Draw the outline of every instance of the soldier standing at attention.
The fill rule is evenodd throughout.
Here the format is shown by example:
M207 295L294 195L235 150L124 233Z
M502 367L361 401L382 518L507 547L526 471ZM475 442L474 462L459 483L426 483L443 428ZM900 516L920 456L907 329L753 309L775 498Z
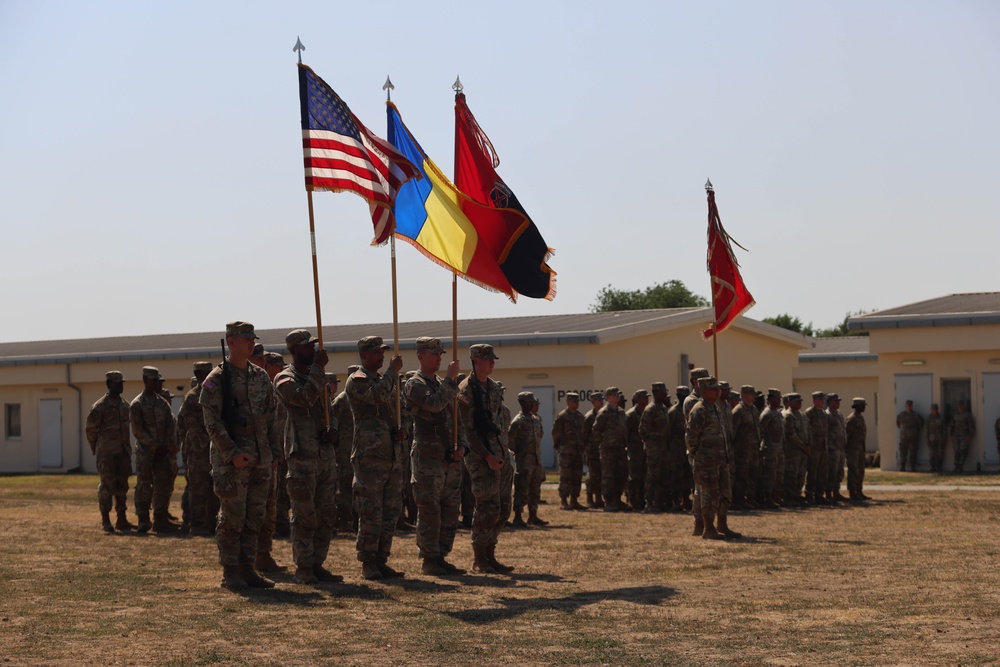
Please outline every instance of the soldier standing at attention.
M731 410L734 433L733 449L734 457L733 508L755 508L756 489L751 484L751 468L759 465L757 456L761 441L760 416L754 404L757 392L753 386L743 385L740 391L740 403Z
M181 528L169 519L168 511L176 473L173 460L178 452L175 421L169 404L159 393L161 375L156 367L146 366L142 371L144 390L131 402L129 410L132 433L136 441L136 462L137 478L135 494L136 511L139 518L138 532L143 533L152 528L154 532L176 532ZM153 511L153 523L149 519L151 503Z
M911 471L915 471L917 459L917 448L919 440L919 436L924 424L921 416L913 410L913 400L906 400L904 410L897 415L896 424L899 431L899 452L900 470L905 472L908 459L910 461Z
M560 475L559 492L562 510L587 510L578 500L582 484L585 436L584 431L585 416L579 412L579 394L575 392L566 392L566 408L559 413L554 422L552 430L553 445L557 453Z
M973 415L967 411L967 406L965 400L959 400L958 405L958 411L952 419L951 430L955 451L954 455L955 473L962 473L971 444L972 439L976 432L976 425Z
M828 504L825 494L828 482L827 459L827 444L829 428L829 418L825 410L826 396L824 392L818 391L812 393L813 405L804 412L809 430L809 442L810 446L807 467L808 479L806 489L806 501L815 504Z
M593 436L600 448L602 475L602 493L605 505L604 511L608 512L631 511L621 501L628 475L627 458L627 429L624 410L619 405L621 394L617 387L609 387L604 391L608 402L598 413L594 421Z
M846 460L846 427L845 420L839 409L841 402L839 395L835 393L827 394L828 435L827 443L828 453L828 469L827 498L830 503L847 500L839 491L844 477L844 468Z
M693 473L694 464L689 450L685 450L688 464L692 471L692 511L695 521L693 536L700 536L704 530L703 515L700 502L697 478ZM683 408L686 429L687 420L692 409L703 398L699 391L698 380L709 377L709 371L704 368L694 368L690 374L690 381L692 385L692 392L684 399ZM687 443L685 438L685 447Z
M207 536L214 532L217 510L212 489L211 464L209 452L210 439L205 427L200 399L202 384L212 370L212 362L200 361L193 364L196 383L186 394L177 416L177 427L185 466L186 488L188 499L189 530L192 535Z
M782 396L778 389L770 388L767 392L767 404L760 416L760 434L761 481L757 503L766 508L774 508L783 494L785 461L784 456L784 420L781 409Z
M628 468L628 480L627 484L629 504L634 511L642 511L646 505L645 493L646 477L646 457L642 438L639 431L641 418L649 403L649 393L641 388L632 394L633 406L625 412L626 421Z
M211 437L210 453L215 494L220 498L221 509L216 536L223 573L221 586L234 591L246 588L273 588L273 582L260 576L254 568L257 553L259 533L264 520L274 462L282 458L280 435L274 423L274 391L266 372L249 362L256 337L253 324L237 321L226 324L226 342L230 352L223 363L213 369L202 385L200 401L206 429Z
M727 436L723 412L728 412L728 406L720 402L721 389L716 379L710 376L699 380L699 389L703 397L692 409L688 418L685 434L688 451L691 458L696 484L700 491L701 509L703 516L703 539L740 538L740 534L729 529L727 520L728 506L731 500L730 468L732 457L731 449ZM718 530L715 522L718 517Z
M460 421L470 447L470 453L465 458L475 499L475 506L472 524L472 543L474 554L474 570L486 573L509 573L514 567L504 565L495 559L495 550L504 515L510 512L509 491L513 476L513 469L501 435L507 428L502 412L503 398L500 386L489 377L493 372L497 357L492 346L487 344L477 344L470 346L472 373L459 384L459 403Z
M521 409L511 422L507 432L515 461L514 484L514 519L511 525L517 527L524 527L529 524L540 526L548 524L537 517L539 496L535 490L540 490L540 479L544 480L544 469L541 464L540 440L535 425L536 418L532 413L535 403L535 398L532 392L519 392L517 399ZM530 518L526 524L522 517L522 510L527 503Z
M445 559L453 548L457 529L461 498L462 460L467 450L465 433L459 424L456 441L454 402L458 394L457 376L461 367L457 359L450 362L443 380L437 376L444 350L439 338L420 337L416 342L416 351L420 369L406 382L404 394L413 425L413 443L411 452L412 490L417 507L416 532L418 555L422 560L421 574L436 576L465 573Z
M338 426L339 438L339 444L336 449L338 474L337 501L338 510L337 531L346 534L355 530L354 523L356 517L353 505L353 485L354 473L351 461L354 439L354 420L346 391L342 391L332 399L332 417ZM357 365L352 365L347 368L348 375L355 373L361 368Z
M931 404L931 411L926 420L926 432L930 459L931 471L939 473L943 472L944 452L947 434L943 415L940 414L938 403Z
M584 418L584 442L586 463L588 468L587 490L588 502L588 508L601 508L605 506L602 496L602 472L600 458L600 449L599 442L593 437L593 424L599 411L604 407L605 399L604 393L600 391L590 393L592 409L587 412Z
M396 429L395 404L399 374L403 364L402 357L394 354L384 376L378 373L384 362L385 350L389 349L381 337L369 336L359 340L357 345L362 368L349 376L345 389L354 417L354 450L351 457L354 470L354 505L359 517L357 544L357 558L362 564L362 576L369 580L403 576L387 564L399 515L402 509L402 443L407 437L407 430L402 424Z
M115 529L122 531L133 529L126 516L126 499L132 467L130 434L130 406L121 396L124 388L123 374L119 371L108 371L106 375L107 394L92 405L86 421L86 436L96 460L96 465L100 478L98 498L103 530L108 533L113 533ZM113 499L117 515L117 520L113 528L110 519Z
M810 451L810 432L807 418L801 413L802 397L797 393L787 393L788 407L783 411L784 425L785 451L785 504L804 505L806 500L801 495L807 470Z
M258 537L258 550L255 566L256 570L267 573L284 571L288 568L276 564L272 556L273 538L278 535L278 526L282 519L285 523L283 535L288 535L290 531L288 512L289 504L287 493L287 462L284 454L280 460L273 463L272 479L266 506L264 520ZM263 357L264 363L263 367L273 385L276 376L285 368L283 355L271 352L265 352ZM274 415L274 427L278 431L281 448L284 453L285 430L287 419L287 411L276 395L273 403ZM284 495L284 505L282 508L282 497Z
M865 471L865 459L867 427L863 414L866 408L866 402L864 398L856 397L852 401L852 412L845 421L846 440L845 451L847 466L847 481L850 500L858 502L871 499L863 494L863 483Z
M687 386L679 386L675 389L677 403L669 408L668 415L670 422L669 432L670 438L668 461L668 482L670 502L673 509L688 511L692 508L691 494L693 487L693 479L689 461L687 457L684 433L686 426L686 417L684 411L684 404L691 391Z
M665 383L655 382L651 385L653 402L647 405L641 415L638 430L644 449L646 468L644 495L646 503L645 512L650 513L658 513L666 511L671 504L671 498L669 494L668 469L670 430L669 416L670 402Z
M289 332L285 338L287 348L292 356L292 364L277 373L273 381L277 398L287 414L284 432L284 454L288 470L287 486L292 510L291 532L293 556L296 567L294 578L300 584L339 583L344 577L330 573L323 565L327 557L337 515L336 494L338 476L335 449L338 439L337 424L331 420L327 428L330 407L329 398L324 399L327 380L324 370L329 361L327 351L315 349L316 338L307 330L300 329Z

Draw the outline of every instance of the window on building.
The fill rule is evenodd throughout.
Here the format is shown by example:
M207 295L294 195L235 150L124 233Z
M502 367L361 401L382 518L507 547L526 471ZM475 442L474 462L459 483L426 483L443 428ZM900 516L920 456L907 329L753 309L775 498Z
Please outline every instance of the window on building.
M5 404L5 435L8 439L21 437L21 408L20 404Z

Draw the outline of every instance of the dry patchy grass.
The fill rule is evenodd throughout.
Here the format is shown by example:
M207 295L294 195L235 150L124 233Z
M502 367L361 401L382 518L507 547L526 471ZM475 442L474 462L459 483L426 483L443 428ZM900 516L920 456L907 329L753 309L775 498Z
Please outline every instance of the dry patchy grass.
M518 665L987 665L1000 661L1000 576L998 572L1000 492L895 492L867 506L734 514L731 524L749 537L739 542L709 542L689 537L691 518L679 515L636 515L557 511L554 489L545 488L542 515L553 522L549 527L503 533L498 555L518 567L513 576L420 577L412 535L397 536L392 564L408 571L407 578L391 583L361 581L351 539L336 539L327 566L348 576L344 585L310 587L297 585L282 575L275 591L236 595L220 589L213 540L100 533L94 476L0 478L0 657L4 664L93 665L497 664ZM454 560L467 566L472 558L467 532L460 532ZM277 542L276 558L287 565L291 558L288 542Z

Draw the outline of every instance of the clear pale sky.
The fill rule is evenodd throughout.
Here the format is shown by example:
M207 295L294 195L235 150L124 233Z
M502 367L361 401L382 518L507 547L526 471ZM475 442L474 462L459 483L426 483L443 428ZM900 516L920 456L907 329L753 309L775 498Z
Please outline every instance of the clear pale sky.
M750 253L736 252L757 305L746 314L757 319L787 312L819 327L834 325L850 310L886 308L950 293L999 290L1000 2L984 1L708 2L295 2L65 2L2 0L0 4L0 262L0 342L217 330L228 320L247 319L261 328L315 327L306 201L304 189L294 46L297 35L307 47L303 59L338 92L368 127L385 136L383 81L388 73L396 86L393 98L410 130L447 174L453 164L453 80L461 74L470 107L500 153L500 171L555 251L559 295L551 302L521 298L517 304L463 282L459 290L459 318L586 312L604 285L633 289L676 278L707 297L705 179L711 176L724 225ZM364 200L352 194L316 193L316 221L324 324L391 322L390 253L368 245L373 231ZM450 319L450 274L399 242L400 320Z

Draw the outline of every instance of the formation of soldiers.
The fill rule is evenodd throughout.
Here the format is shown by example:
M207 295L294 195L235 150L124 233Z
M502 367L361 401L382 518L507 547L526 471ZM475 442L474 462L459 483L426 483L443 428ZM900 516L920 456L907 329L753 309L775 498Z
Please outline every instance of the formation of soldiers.
M545 473L541 460L542 425L538 401L530 391L518 394L519 414L512 416L503 401L504 386L491 378L497 358L491 345L471 345L472 373L462 378L457 359L439 376L444 348L437 338L418 338L416 348L419 369L402 376L403 358L393 354L383 373L388 345L372 335L357 341L359 364L349 368L345 390L338 393L338 376L325 371L330 359L308 330L291 331L285 340L291 363L282 355L262 350L251 323L234 321L226 325L227 355L222 364L195 362L192 384L175 421L159 370L143 367L143 391L129 404L122 399L124 380L119 370L106 373L107 394L92 406L86 430L100 474L99 505L103 530L215 535L225 589L272 588L275 582L261 575L285 570L271 556L273 536L291 536L296 583L342 582L343 578L324 567L334 533L356 530L356 551L363 579L372 580L405 576L389 564L394 533L403 523L404 504L416 506L416 539L422 574L444 576L466 572L447 560L455 541L463 499L463 479L471 493L471 535L474 571L505 574L515 569L495 558L502 528L547 525L538 512ZM765 398L747 385L736 395L701 368L691 373L693 391L680 386L673 406L664 382L634 393L630 409L617 386L590 395L592 410L582 415L579 395L571 392L551 431L559 460L561 510L647 511L691 511L695 518L695 534L708 539L740 538L728 525L728 509L842 501L840 485L846 463L851 500L864 501L865 400L855 398L849 418L839 414L840 397L813 393L813 408L801 414L802 396L769 390ZM187 483L182 501L183 523L168 513L181 451ZM131 466L130 434L135 441L137 527L128 522L125 503ZM584 464L589 470L586 506L580 502ZM113 500L118 521L110 522Z
M913 400L906 400L904 410L897 415L896 425L899 430L899 461L901 470L905 472L908 462L912 471L916 471L917 453L921 431L926 428L926 438L930 455L931 472L944 473L944 454L949 435L952 441L954 450L954 473L963 473L969 450L976 432L975 418L968 409L968 404L963 400L958 401L956 412L949 421L941 414L937 403L932 404L930 413L925 419L913 409ZM1000 442L1000 418L995 425L998 444Z

